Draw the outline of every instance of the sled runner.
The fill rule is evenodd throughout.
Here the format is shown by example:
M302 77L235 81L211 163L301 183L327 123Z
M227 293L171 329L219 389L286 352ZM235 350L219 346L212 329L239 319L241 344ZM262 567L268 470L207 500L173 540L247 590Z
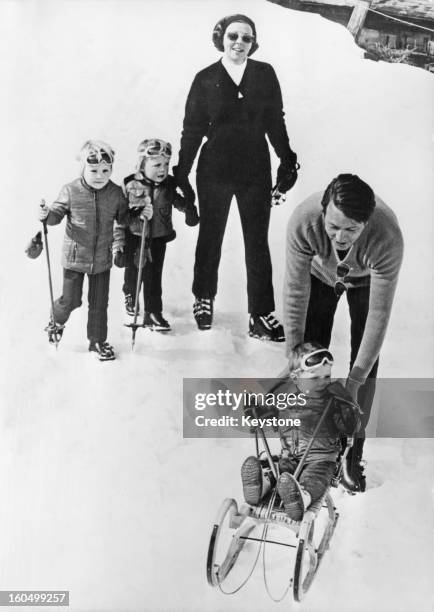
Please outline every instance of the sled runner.
M227 498L223 501L212 528L208 550L206 570L208 583L226 594L234 594L248 582L259 560L262 559L263 578L268 595L276 602L281 601L291 588L295 601L300 602L309 590L324 555L328 548L339 516L330 494L330 488L339 484L348 452L353 443L353 438L347 438L346 448L337 461L335 475L322 498L311 504L305 511L301 521L292 520L285 511L278 495L276 485L278 474L278 456L272 456L263 430L255 431L256 441L256 454L262 465L272 473L274 484L267 496L257 505L243 503L239 509L235 499ZM283 573L278 596L274 595L277 587L271 588L272 578ZM308 452L308 447L293 476L298 478ZM259 453L259 435L265 449ZM272 549L280 549L277 557L271 555ZM312 439L322 423L318 423Z

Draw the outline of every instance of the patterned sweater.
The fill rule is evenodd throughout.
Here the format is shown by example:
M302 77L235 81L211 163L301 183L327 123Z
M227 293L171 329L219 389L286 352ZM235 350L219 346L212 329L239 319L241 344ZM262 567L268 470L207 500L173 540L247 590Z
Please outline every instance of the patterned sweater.
M377 358L383 342L391 310L403 253L403 238L394 212L376 196L376 206L362 233L355 242L345 258L345 262L350 266L350 274L346 284L350 288L365 285L370 285L369 311L361 344L353 367L350 373L351 378L363 383ZM284 318L287 354L299 343L303 341L312 274L328 285L333 286L337 279L336 272L338 259L325 230L321 204L323 193L319 192L309 197L296 208L288 223L286 250L286 269L284 287Z

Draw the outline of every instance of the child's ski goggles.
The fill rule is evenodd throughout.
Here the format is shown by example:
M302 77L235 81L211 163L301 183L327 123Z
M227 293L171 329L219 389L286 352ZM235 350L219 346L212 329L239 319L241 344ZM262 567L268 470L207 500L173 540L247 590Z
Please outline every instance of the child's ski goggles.
M303 356L300 361L300 369L304 371L308 371L325 364L333 365L334 360L332 354L326 349L318 349L314 351Z
M89 153L85 161L90 165L97 165L101 163L105 163L112 166L114 160L112 155L111 155L106 151L101 149L97 150L98 149L92 149Z
M172 147L170 143L159 139L148 139L150 140L145 140L139 145L138 149L138 153L140 157L153 157L164 156L170 158L172 155Z

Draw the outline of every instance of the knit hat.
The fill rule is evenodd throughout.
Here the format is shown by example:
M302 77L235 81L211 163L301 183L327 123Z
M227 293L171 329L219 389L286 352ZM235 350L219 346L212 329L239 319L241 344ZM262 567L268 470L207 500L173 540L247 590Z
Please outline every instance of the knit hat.
M110 145L100 140L88 140L83 145L76 159L84 165L85 163L96 164L103 162L110 165L114 162L115 153Z
M223 18L215 25L212 36L212 41L217 49L222 52L224 51L223 38L227 28L231 23L236 22L245 23L251 27L254 39L255 39L248 54L249 57L257 50L259 46L256 39L256 28L254 22L247 16L240 14L235 14Z

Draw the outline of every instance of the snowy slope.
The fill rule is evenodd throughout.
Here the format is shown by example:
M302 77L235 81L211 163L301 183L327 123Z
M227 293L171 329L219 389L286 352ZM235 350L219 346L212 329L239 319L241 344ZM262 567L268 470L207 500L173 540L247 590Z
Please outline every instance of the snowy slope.
M102 365L89 358L85 336L86 308L73 313L57 354L47 346L43 331L49 311L45 257L31 262L22 254L27 239L37 231L36 210L40 198L53 199L62 185L77 176L76 153L85 139L95 137L109 141L118 153L113 180L119 181L134 168L136 144L145 137L160 136L178 145L186 96L194 74L219 56L209 40L213 24L226 13L245 12L256 21L260 46L256 58L273 63L282 85L289 135L303 167L300 179L285 205L273 210L270 233L278 315L280 311L284 260L284 228L295 205L311 192L321 189L339 172L353 171L369 182L398 215L406 243L406 253L390 327L381 358L382 377L433 377L433 262L432 163L432 75L406 66L366 62L346 29L310 14L290 11L264 1L241 2L172 0L123 2L4 2L0 4L0 77L4 94L0 102L3 181L3 265L0 272L2 330L1 419L0 589L70 589L72 610L221 611L281 610L289 603L275 605L267 599L259 571L245 590L231 598L209 588L205 579L205 558L210 525L224 496L240 498L239 465L253 447L249 440L191 440L182 438L182 378L208 376L275 376L284 366L283 349L246 338L247 321L242 238L236 206L231 212L224 245L214 328L209 334L198 333L191 315L191 280L197 228L185 228L182 215L173 214L179 238L168 246L164 283L165 312L175 331L165 338L139 329L135 351L131 352L129 330L122 325L121 271L112 271L108 336L120 355L116 362ZM335 494L341 517L330 552L302 610L334 612L432 610L431 580L434 441L430 440L368 440L367 448L369 491L355 498ZM338 312L333 341L337 375L346 375L349 351L347 313L343 306ZM60 249L64 227L55 227L49 233L56 295L61 287Z

